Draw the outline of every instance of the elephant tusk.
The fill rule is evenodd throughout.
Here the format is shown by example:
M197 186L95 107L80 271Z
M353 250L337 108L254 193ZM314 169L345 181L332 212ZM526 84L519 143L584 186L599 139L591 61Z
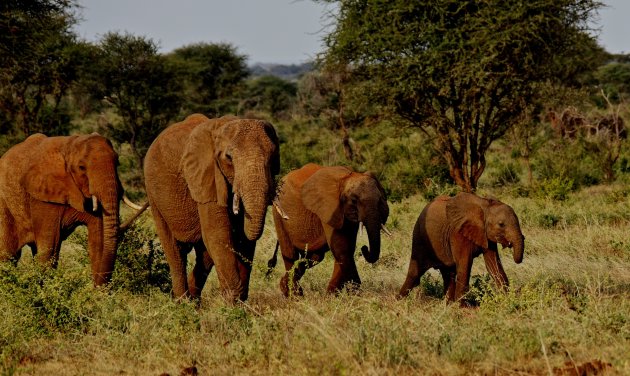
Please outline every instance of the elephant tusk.
M363 235L363 231L364 227L363 222L359 222L359 235L361 236Z
M128 206L133 209L138 210L142 210L144 209L143 206L138 205L133 202L125 195L123 195L123 202Z
M381 228L385 234L389 236L390 237L392 236L391 232L386 228L384 224L381 224Z
M240 202L240 198L238 194L238 192L234 192L233 199L233 203L232 208L234 215L238 215L239 214Z
M94 195L92 195L92 211L96 212L98 209L98 200L96 196Z
M288 220L289 218L288 216L282 208L278 200L276 199L275 198L272 202L273 206L283 219Z

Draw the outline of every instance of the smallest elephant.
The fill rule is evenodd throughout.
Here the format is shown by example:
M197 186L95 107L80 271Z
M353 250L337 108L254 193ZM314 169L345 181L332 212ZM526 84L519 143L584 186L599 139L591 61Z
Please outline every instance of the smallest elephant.
M460 193L454 197L440 196L427 205L421 213L414 227L411 258L407 277L399 293L400 297L407 296L412 289L418 285L423 274L431 267L440 270L444 283L444 290L449 302L461 299L468 290L471 269L474 258L482 254L487 268L495 282L501 289L506 290L508 286L508 280L501 263L497 248L497 242L504 247L513 247L513 256L516 263L522 263L524 244L524 240L516 214L511 207L497 200L484 198L470 193Z

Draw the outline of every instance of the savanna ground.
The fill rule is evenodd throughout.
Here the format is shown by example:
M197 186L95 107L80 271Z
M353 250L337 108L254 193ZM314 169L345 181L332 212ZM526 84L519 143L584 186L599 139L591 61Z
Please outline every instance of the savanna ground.
M480 302L477 309L460 309L441 300L441 280L435 272L425 276L417 293L399 302L394 296L405 277L410 245L410 230L426 200L418 195L391 205L390 227L394 236L384 239L381 260L373 266L356 256L363 285L360 293L329 296L324 291L333 266L331 257L307 272L303 280L305 296L299 299L284 299L277 286L283 268L278 267L269 279L265 279L266 261L273 251L275 235L269 219L257 251L248 302L230 307L219 297L215 274L209 279L200 308L190 303L177 304L156 287L143 287L129 283L144 276L142 265L133 265L123 249L119 275L109 289L93 289L81 232L65 244L58 271L41 271L25 256L16 269L3 264L0 284L2 368L4 374L110 375L115 374L178 374L186 367L196 366L201 374L543 374L559 372L568 360L578 365L597 360L611 364L609 370L621 374L630 374L630 241L627 231L630 219L628 190L620 186L585 189L561 203L547 200L499 196L519 212L527 242L524 263L515 266L507 249L501 252L512 287L510 294L495 294L480 257L474 264L471 298ZM137 234L151 233L151 222L145 218ZM162 271L154 267L154 280Z
M281 262L267 280L267 264L275 245L275 232L270 214L256 253L248 301L234 306L227 305L218 294L219 286L214 271L205 287L200 307L192 303L175 303L170 296L168 271L149 215L144 214L120 245L114 279L108 288L95 289L92 285L84 229L77 230L64 244L58 270L41 270L26 251L17 267L0 264L0 366L3 374L28 375L129 375L191 374L193 366L202 374L313 374L317 375L384 374L450 375L477 374L573 374L590 366L596 371L604 368L612 374L630 374L630 203L630 190L623 175L612 185L597 185L573 191L554 180L537 193L523 194L520 185L498 188L489 183L497 173L489 170L478 193L491 194L513 206L519 216L526 239L524 262L516 266L508 249L500 252L512 288L508 294L497 294L480 257L474 261L469 299L479 306L465 310L442 300L442 280L434 270L424 276L420 287L405 300L396 300L395 295L406 276L413 224L424 205L437 193L454 193L454 188L438 184L422 193L390 202L389 237L384 236L381 259L372 266L355 253L363 284L359 293L325 294L325 289L332 270L332 256L308 271L302 280L305 297L285 299L277 286L284 269ZM428 149L413 136L401 137L403 146L379 135L379 129L374 129L371 139L380 139L379 147L363 146L366 165L387 155L383 175L401 177L387 181L391 196L397 196L396 181L404 181L402 149L418 154ZM311 154L317 149L340 150L330 136L324 146L306 131L300 142L282 146L285 166L301 149L300 159L323 159ZM335 164L340 158L331 152L327 163ZM368 244L365 233L357 245Z

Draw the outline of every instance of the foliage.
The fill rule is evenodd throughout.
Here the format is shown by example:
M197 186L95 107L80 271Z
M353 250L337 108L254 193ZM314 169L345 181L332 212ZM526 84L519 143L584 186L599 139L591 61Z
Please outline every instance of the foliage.
M348 131L354 146L355 160L349 160L345 154L343 142L336 137L335 132L319 122L293 120L288 122L281 122L276 124L281 144L281 175L311 162L323 165L348 165L359 171L372 171L376 175L386 191L389 200L397 201L419 192L432 196L444 193L452 183L446 166L442 158L431 145L433 141L424 134L415 129L398 129L390 122L384 121L375 123L370 127L358 127Z
M104 101L115 109L120 121L112 122L102 129L106 135L119 143L125 142L129 144L136 160L137 166L142 166L142 161L147 150L154 138L180 113L180 87L174 71L165 58L157 53L157 47L153 41L143 37L110 32L104 35L98 46L96 61L90 61L87 66L83 66L81 82L85 92L90 92L93 98Z
M172 65L176 67L178 79L182 82L184 90L184 113L189 114L195 112L203 113L212 117L222 115L228 112L235 112L238 99L238 93L245 79L249 74L246 64L246 56L238 54L235 47L229 44L222 43L218 44L198 43L178 48L166 56Z
M335 69L322 69L314 70L303 75L298 82L298 97L297 108L300 114L310 117L318 118L330 125L332 129L346 127L350 128L368 124L369 120L378 117L375 106L367 100L365 96L360 94L363 90L361 85L357 84L352 86L347 85L350 75L342 66Z
M156 287L161 291L167 293L171 291L171 283L168 266L160 244L156 242L156 234L140 225L136 222L122 235L118 248L115 268L111 284L113 289L121 288L136 294L147 293L151 287Z
M448 163L451 175L458 185L469 191L474 189L486 165L485 155L490 145L518 121L530 102L536 101L539 83L550 81L568 83L575 82L579 73L590 69L587 52L596 47L594 38L587 33L588 22L600 3L594 0L576 0L523 2L519 1L486 1L434 0L421 2L364 0L351 2L333 1L339 8L334 30L325 38L327 49L323 59L328 66L349 66L356 81L369 83L364 87L368 95L414 125L432 129L438 137L440 150Z
M10 145L26 136L36 132L44 132L49 135L56 135L66 133L69 127L68 109L62 101L76 75L76 65L71 53L75 37L71 29L76 21L75 14L76 4L75 0L36 0L34 1L5 1L0 4L0 129L2 136L0 143L0 154Z
M268 114L275 119L282 118L289 118L291 109L295 100L297 89L295 84L277 77L266 75L246 81L246 86L242 94L243 99L239 107L239 113L250 111L256 111Z
M618 103L630 99L630 62L620 62L612 61L599 67L595 73L595 75L600 87L610 98L611 102ZM602 102L601 105L605 106L606 102Z
M580 187L593 185L603 180L603 175L599 166L596 156L588 152L588 143L581 138L575 142L564 142L557 140L548 142L534 157L532 161L535 177L540 180L556 178L569 179L573 180L575 187Z

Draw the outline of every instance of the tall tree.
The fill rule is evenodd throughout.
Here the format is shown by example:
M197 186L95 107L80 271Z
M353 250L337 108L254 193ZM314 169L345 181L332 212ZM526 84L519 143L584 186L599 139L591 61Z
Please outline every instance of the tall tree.
M421 1L389 0L327 0L338 5L333 31L324 38L327 48L322 58L328 66L349 66L355 80L363 82L367 95L410 123L435 134L438 147L448 163L451 176L465 191L474 191L486 165L485 154L493 141L504 135L507 130L522 119L522 114L537 97L541 84L552 81L567 84L577 81L579 74L588 68L588 50L597 44L589 33L589 21L601 3L595 0L425 0Z
M158 53L156 44L151 40L144 37L118 33L108 33L101 39L92 64L83 65L81 83L83 92L89 92L96 98L112 105L120 117L120 121L113 121L107 130L108 136L120 143L128 143L136 159L137 167L141 168L144 156L154 138L179 114L181 103L181 86L176 78L174 70L164 57Z
M238 102L238 93L249 73L246 63L246 56L238 54L235 47L229 44L222 44L198 43L182 47L175 50L166 57L177 67L177 75L184 84L186 101L185 105L187 112L201 112L212 116L219 115L229 111L234 111Z
M75 14L76 5L74 0L12 0L0 2L0 126L4 133L12 134L18 139L34 132L45 132L49 134L62 133L70 121L60 113L60 104L75 76L75 65L70 52L74 43L75 36L71 30L76 21Z

